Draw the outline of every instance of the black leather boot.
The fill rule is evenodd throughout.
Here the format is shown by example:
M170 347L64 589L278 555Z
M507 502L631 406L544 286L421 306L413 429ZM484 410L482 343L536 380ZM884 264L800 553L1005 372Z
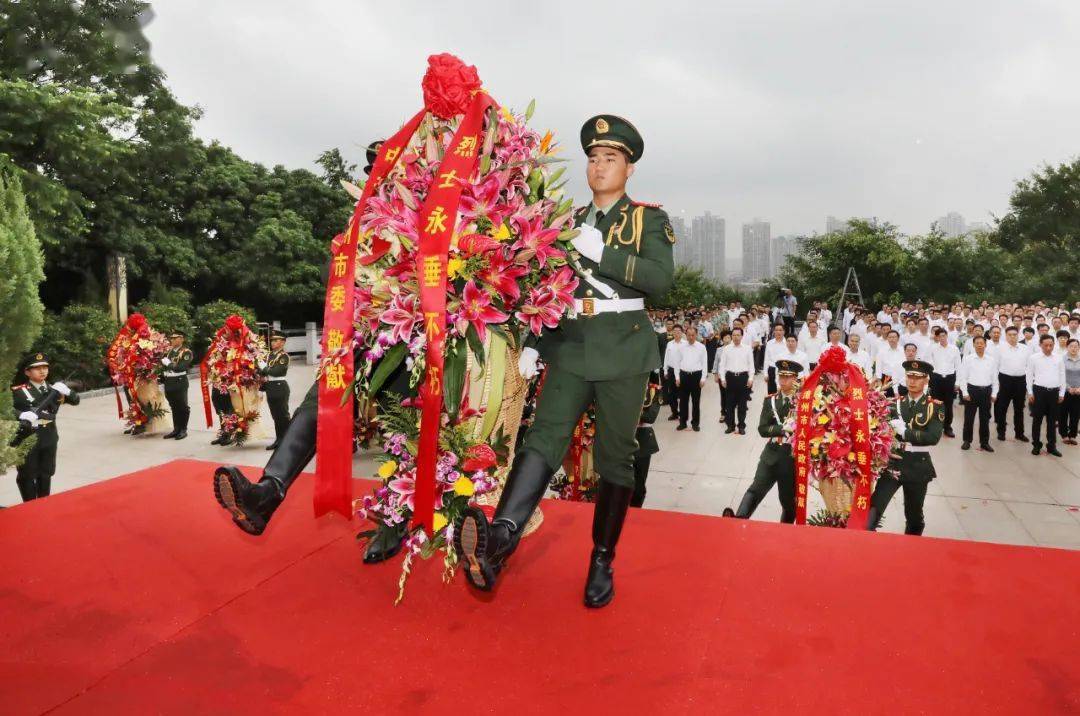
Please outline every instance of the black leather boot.
M585 588L584 605L591 608L600 608L610 603L614 597L613 569L611 565L615 558L615 550L625 519L633 491L631 487L620 486L601 479L598 490L593 522L593 541L594 545L590 558L589 569Z
M554 472L538 452L526 449L517 453L491 524L482 510L474 506L467 507L455 525L454 546L459 559L464 563L467 582L484 592L492 590L507 558L513 553L519 543L524 527L538 505Z
M867 522L867 531L877 531L880 526L881 517L877 508L872 505L871 506L868 511Z
M284 499L291 485L314 456L316 443L317 406L304 404L295 413L284 438L267 463L261 480L255 484L251 483L238 468L231 466L221 466L214 473L214 492L219 504L231 514L234 522L239 528L252 535L261 535L273 514Z
M407 524L403 523L400 527L388 527L380 524L375 534L367 544L363 558L364 564L375 564L388 560L397 554L401 549L407 529Z
M743 519L748 519L756 509L762 498L751 491L747 491L744 495L734 516Z
M164 440L165 439L172 439L176 437L179 431L174 427L174 429L168 433L162 436Z

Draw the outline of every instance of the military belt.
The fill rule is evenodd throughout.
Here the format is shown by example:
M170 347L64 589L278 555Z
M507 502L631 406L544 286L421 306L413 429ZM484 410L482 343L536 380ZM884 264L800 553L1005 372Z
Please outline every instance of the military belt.
M267 377L267 382L282 382L287 380L287 378L285 377L269 377L268 379Z
M165 371L162 375L167 378L174 378L185 377L188 375L187 372L183 372Z
M913 445L905 444L903 448L905 452L918 453L926 453L930 452L930 446L917 446Z
M574 300L574 308L575 316L591 316L603 313L617 313L644 310L645 306L643 298L624 299L600 299L586 298Z

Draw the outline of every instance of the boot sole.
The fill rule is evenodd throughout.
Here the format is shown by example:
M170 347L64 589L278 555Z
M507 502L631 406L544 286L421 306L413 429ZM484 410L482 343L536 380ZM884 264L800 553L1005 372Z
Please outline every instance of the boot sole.
M238 487L234 484L234 480L244 479L232 470L223 467L216 469L214 477L214 491L219 505L229 512L235 524L243 531L254 536L258 536L262 534L266 526L265 522L255 521L240 508L237 498Z
M613 601L615 594L614 587L605 597L600 600L594 600L585 599L584 604L587 608L596 609L605 607Z
M494 585L494 576L493 571L487 561L486 552L488 538L486 516L480 511L471 507L465 509L454 535L454 546L459 558L466 563L466 579L473 587L483 591L491 591Z

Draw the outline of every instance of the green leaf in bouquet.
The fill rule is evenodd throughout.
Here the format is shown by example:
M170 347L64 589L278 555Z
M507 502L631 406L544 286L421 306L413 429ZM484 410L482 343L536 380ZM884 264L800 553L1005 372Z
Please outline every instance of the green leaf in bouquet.
M551 175L547 180L547 184L550 186L555 185L565 172L566 167L561 167Z
M485 364L485 355L483 343L480 339L479 335L474 325L470 321L466 333L466 337L470 351L473 353L477 363L483 371Z
M398 366L402 363L408 352L408 346L404 343L397 343L390 348L384 355L374 370L369 386L369 395L375 396L388 378Z
M536 104L536 100L532 99L526 109L524 117L526 122L530 121L534 113Z
M491 165L492 159L490 155L486 155L481 158L480 165L480 174L485 175L489 172Z
M461 402L461 398L463 389L466 364L466 352L463 340L456 340L447 344L447 351L445 355L444 370L444 404L448 414L452 420L456 419Z

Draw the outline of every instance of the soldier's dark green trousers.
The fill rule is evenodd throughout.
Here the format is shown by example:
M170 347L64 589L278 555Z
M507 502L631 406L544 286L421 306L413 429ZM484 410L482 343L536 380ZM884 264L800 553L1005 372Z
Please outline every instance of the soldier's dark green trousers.
M596 433L593 449L596 470L602 479L624 487L634 488L634 455L637 449L636 432L649 376L648 372L612 380L590 381L550 364L537 406L535 420L524 439L523 447L534 450L543 456L548 466L554 471L561 465L578 421L590 404L595 405Z
M782 510L781 523L792 524L795 519L795 490L794 477L795 471L794 460L790 446L782 446L770 441L764 449L768 455L763 454L758 463L753 481L746 491L755 495L757 505L764 499L774 484L778 486L778 495Z

